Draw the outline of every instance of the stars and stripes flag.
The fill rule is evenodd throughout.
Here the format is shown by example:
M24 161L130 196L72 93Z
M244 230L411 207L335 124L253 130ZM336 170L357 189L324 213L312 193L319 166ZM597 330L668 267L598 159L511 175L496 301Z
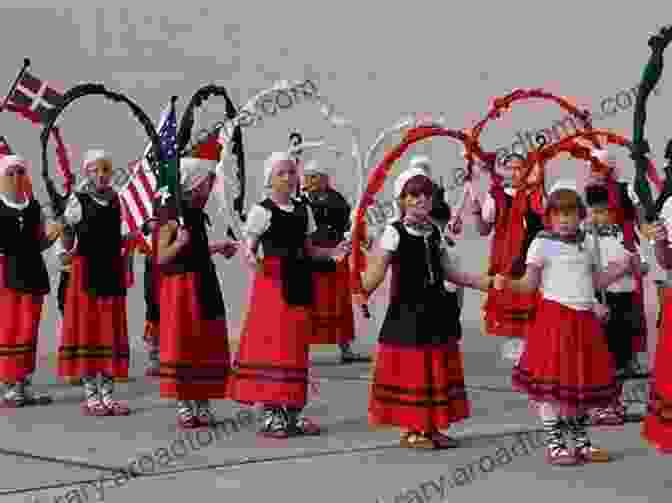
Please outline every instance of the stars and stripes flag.
M141 229L144 223L154 216L154 201L156 197L158 181L150 166L150 159L152 151L152 144L148 143L141 158L131 162L128 167L130 178L119 194L122 202L123 217L130 231L141 233ZM175 149L176 135L177 131L174 111L169 105L162 113L158 126L161 139L163 157L164 139L168 133L173 132L173 144ZM152 247L151 236L143 236L142 244L146 252L151 253ZM172 125L169 123L172 117Z
M24 71L7 100L8 104L17 106L16 111L33 122L46 123L50 113L54 108L62 103L63 95L47 82L40 79L28 71Z

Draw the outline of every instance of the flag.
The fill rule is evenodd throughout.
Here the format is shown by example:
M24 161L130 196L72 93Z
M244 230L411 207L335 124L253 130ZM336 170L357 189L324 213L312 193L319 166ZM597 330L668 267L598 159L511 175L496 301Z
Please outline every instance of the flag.
M28 71L24 71L8 99L8 103L18 107L18 113L35 122L47 123L50 112L63 101L63 95L48 84L48 82L41 80Z
M4 156L7 155L11 155L13 152L6 139L4 136L0 136L0 155Z
M166 199L171 196L175 199L180 181L178 175L179 162L177 148L177 120L174 101L171 101L168 112L163 120L159 130L160 145L159 164L157 186L157 197L161 197L161 205L165 204Z
M130 232L137 233L141 233L142 226L149 219L153 217L153 202L155 194L157 180L154 174L149 167L148 161L144 158L129 163L129 172L131 177L128 183L119 195L122 202L123 218ZM143 241L149 252L152 248L151 241L151 236L143 236Z

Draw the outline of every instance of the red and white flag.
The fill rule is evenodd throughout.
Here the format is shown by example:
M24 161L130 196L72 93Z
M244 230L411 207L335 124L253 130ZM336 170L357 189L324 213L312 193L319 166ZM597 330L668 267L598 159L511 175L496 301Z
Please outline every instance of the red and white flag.
M8 103L14 105L19 108L18 113L34 122L47 123L50 112L63 101L63 95L47 82L38 78L26 70L22 75L8 99Z
M122 202L123 218L130 231L141 233L141 228L146 221L153 216L153 203L157 182L156 178L149 166L147 160L143 158L132 162L129 165L130 179L127 184L119 194ZM143 236L143 240L150 251L152 247L151 236Z

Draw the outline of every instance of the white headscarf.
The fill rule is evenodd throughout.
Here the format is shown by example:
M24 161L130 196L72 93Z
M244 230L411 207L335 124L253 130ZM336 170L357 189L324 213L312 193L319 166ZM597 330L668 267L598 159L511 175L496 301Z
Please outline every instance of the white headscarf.
M407 182L412 178L416 176L422 176L432 180L426 169L417 166L408 168L399 175L395 181L394 188L394 212L389 221L395 221L401 219L401 208L399 205L399 199Z
M271 186L271 181L273 174L273 170L277 167L283 163L288 162L295 164L294 158L287 152L272 152L266 160L264 164L264 188L269 189Z
M9 168L13 166L21 166L28 169L28 164L26 160L22 156L13 154L0 157L0 176L4 175Z

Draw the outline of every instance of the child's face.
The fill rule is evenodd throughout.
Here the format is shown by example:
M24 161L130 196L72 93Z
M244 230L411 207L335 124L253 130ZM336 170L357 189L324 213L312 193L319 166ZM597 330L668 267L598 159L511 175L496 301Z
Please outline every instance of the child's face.
M591 222L598 225L612 224L612 216L610 211L608 207L602 206L598 206L590 209L590 214Z
M433 206L432 203L432 195L424 193L415 194L407 193L401 200L401 205L404 210L406 215L412 218L422 219L426 219L431 211Z
M296 165L292 162L283 162L274 168L271 180L271 185L273 190L280 193L287 193L291 194L295 191L299 181Z
M551 211L551 223L554 231L562 235L571 235L577 232L580 221L578 210L574 209L568 210L563 210L555 209Z

